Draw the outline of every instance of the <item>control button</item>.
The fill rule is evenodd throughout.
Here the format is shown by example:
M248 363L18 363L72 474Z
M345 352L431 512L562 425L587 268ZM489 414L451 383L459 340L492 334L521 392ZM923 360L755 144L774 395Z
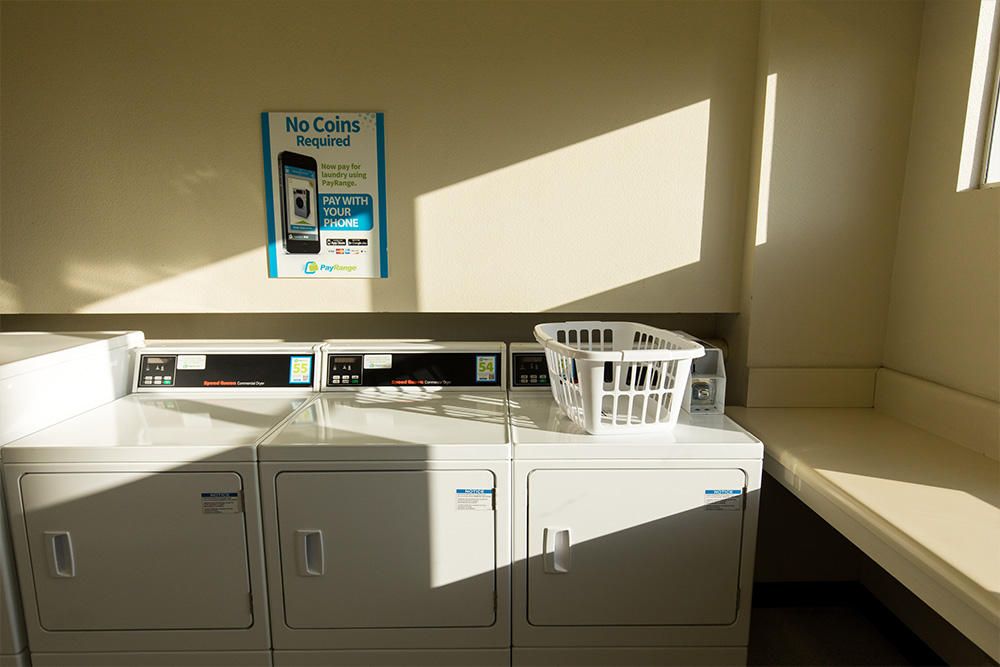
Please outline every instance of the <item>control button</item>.
M330 383L333 384L338 384L341 382L339 377L334 377L330 379Z
M163 384L166 385L171 385L172 383L172 376L164 376L163 379Z

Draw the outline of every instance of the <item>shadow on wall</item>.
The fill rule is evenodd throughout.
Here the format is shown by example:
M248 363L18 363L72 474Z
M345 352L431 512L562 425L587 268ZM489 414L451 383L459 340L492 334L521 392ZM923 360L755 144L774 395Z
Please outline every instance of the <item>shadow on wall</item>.
M335 310L410 311L604 309L614 300L618 310L717 312L736 310L759 15L758 3L544 2L225 3L20 5L4 6L3 220L45 220L49 240L41 251L26 229L3 226L5 311L17 312L316 311L317 300ZM264 205L258 113L286 109L381 111L386 112L390 279L375 281L270 281L266 279ZM260 49L291 33L296 35L296 49Z

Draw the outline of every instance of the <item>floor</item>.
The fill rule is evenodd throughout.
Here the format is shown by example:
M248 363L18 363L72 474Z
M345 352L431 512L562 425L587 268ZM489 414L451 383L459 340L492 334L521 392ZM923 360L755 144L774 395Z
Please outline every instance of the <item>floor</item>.
M755 586L750 636L748 664L752 666L817 665L860 666L941 665L945 663L862 588L849 584L768 584Z

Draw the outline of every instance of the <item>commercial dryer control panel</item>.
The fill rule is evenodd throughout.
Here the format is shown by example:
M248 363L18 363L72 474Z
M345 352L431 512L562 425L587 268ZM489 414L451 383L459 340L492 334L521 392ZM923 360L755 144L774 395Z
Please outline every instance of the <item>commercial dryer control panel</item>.
M290 346L250 348L200 347L150 347L137 349L133 392L237 390L296 390L315 391L318 384L318 352L314 346Z
M407 344L365 347L344 343L339 345L331 344L323 349L325 369L323 381L323 390L335 390L377 387L471 388L504 388L505 352L503 343L467 344L463 343Z
M543 388L548 389L550 385L547 363L544 349L541 345L533 343L510 343L510 359L511 366L510 389Z

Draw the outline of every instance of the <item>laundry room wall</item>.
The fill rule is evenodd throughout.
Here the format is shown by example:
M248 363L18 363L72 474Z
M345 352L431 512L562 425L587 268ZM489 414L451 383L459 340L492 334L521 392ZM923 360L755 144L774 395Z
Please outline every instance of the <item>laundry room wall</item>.
M0 329L143 329L149 337L265 337L303 340L345 335L528 339L534 322L577 317L633 319L727 341L730 403L871 405L875 370L882 364L986 397L996 397L997 280L995 217L997 191L960 193L950 189L960 126L978 0L930 1L901 1L693 2L452 1L368 2L3 2L0 6L2 184L0 203ZM390 278L384 280L267 279L259 111L295 109L383 111L386 115ZM966 342L944 355L937 346L957 330Z
M720 327L732 353L727 369L734 379L730 402L752 406L872 406L876 371L882 361L897 231L904 185L924 4L911 2L814 2L766 2L761 17L750 197L739 315L722 320Z
M926 5L905 184L893 270L883 365L895 370L994 401L1000 401L1000 278L1000 188L960 190L957 185L979 17L979 3L937 0Z
M197 1L164 2L4 2L2 8L2 242L3 314L567 312L714 313L738 309L759 11L757 2L392 1ZM260 112L281 110L376 111L385 113L389 278L384 280L268 279Z
M926 3L767 2L762 12L750 195L740 314L721 318L718 333L729 341L730 402L758 406L872 406L876 370L883 366L996 402L1000 388L1000 279L1000 189L961 190L958 183L980 9L980 0L933 0Z

